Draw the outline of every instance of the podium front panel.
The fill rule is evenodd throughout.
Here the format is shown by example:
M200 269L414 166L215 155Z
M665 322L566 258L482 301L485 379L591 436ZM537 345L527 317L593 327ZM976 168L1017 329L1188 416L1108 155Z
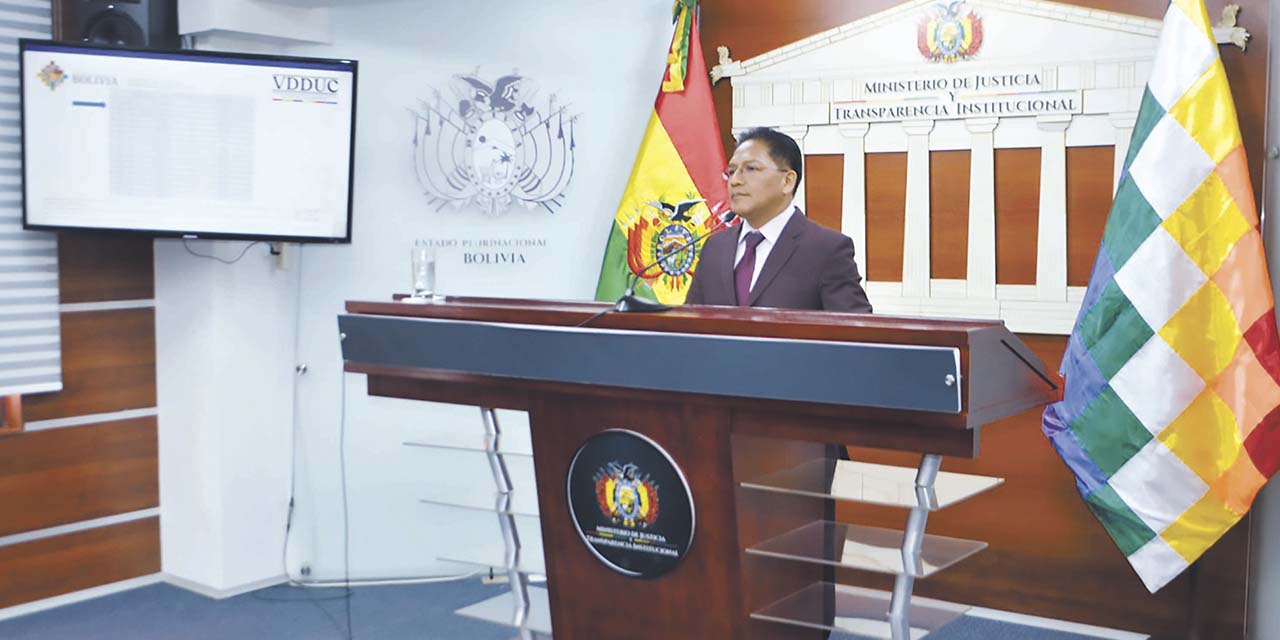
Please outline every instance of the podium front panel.
M375 365L449 371L498 377L639 389L956 414L962 411L960 356L957 348L928 346L593 329L367 315L341 315L339 320L345 360Z

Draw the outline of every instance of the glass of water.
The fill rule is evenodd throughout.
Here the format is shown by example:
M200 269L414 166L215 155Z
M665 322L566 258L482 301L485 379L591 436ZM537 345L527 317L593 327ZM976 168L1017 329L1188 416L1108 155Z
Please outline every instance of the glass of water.
M436 290L436 276L437 248L425 240L417 240L411 248L412 296L415 301L424 302L430 302L440 299Z

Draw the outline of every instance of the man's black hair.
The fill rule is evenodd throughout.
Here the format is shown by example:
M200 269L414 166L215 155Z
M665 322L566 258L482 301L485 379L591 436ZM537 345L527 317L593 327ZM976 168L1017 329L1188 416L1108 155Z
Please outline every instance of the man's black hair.
M802 176L803 168L803 157L800 149L796 141L785 133L766 127L756 127L748 130L740 134L737 140L738 147L751 140L763 141L768 147L770 156L780 169L794 171L796 175L796 188L798 189Z

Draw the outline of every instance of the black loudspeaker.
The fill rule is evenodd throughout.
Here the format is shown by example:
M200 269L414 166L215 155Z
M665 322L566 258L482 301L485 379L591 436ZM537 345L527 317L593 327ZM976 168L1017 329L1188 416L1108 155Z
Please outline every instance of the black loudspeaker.
M82 41L87 43L139 48L168 49L178 49L180 44L177 20L177 0L62 0L63 5L73 5L76 16L75 24L79 27L75 34L67 34L65 39Z

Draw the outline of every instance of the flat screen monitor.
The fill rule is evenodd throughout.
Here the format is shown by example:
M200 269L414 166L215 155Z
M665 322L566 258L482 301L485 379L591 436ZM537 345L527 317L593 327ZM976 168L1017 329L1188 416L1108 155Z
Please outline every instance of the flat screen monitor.
M357 61L200 51L147 51L23 39L20 43L21 129L25 228L48 230L108 230L166 236L308 242L350 242Z

